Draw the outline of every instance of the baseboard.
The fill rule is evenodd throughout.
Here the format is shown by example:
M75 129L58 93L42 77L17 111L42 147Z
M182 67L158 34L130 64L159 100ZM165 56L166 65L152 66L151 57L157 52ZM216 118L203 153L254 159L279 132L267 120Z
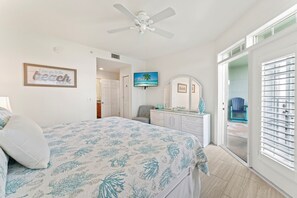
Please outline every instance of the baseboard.
M294 198L292 197L285 192L276 185L262 175L252 168L247 167L251 170L251 171L262 179L266 182L276 190L281 193L284 197L289 198Z

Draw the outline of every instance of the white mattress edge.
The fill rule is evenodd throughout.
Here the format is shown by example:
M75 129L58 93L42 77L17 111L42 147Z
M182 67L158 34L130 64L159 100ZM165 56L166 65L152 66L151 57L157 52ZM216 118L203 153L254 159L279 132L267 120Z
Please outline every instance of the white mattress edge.
M175 189L186 177L190 175L191 170L190 166L189 168L183 171L178 178L174 179L169 185L168 187L167 187L156 196L156 198L163 198L165 197Z

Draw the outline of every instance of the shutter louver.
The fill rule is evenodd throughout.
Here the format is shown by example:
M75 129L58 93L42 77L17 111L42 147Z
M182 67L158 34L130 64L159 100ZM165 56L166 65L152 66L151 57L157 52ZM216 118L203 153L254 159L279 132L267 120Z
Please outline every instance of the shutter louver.
M271 61L262 64L262 93L261 116L261 154L266 156L291 169L294 169L294 154L295 144L294 140L295 130L295 54L294 54Z

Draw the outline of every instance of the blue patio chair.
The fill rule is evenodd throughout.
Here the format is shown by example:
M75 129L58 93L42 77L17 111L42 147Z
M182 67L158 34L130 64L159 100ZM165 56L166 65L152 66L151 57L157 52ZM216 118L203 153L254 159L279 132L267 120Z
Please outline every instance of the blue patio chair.
M248 106L246 105L244 105L244 99L239 97L236 97L231 99L230 112L230 120L233 121L240 121L247 122L248 120ZM242 116L237 116L240 115ZM242 115L243 113L243 117Z

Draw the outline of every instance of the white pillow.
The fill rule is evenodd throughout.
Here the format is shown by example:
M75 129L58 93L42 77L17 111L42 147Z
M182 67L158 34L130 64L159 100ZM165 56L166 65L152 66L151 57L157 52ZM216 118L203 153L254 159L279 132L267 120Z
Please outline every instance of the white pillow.
M46 139L44 137L42 129L33 121L27 118L20 116L14 115L10 117L10 118L3 130L0 130L0 147L10 156L16 160L16 161L25 166L32 169L36 169L47 168L49 162L50 154L50 150L47 143Z

